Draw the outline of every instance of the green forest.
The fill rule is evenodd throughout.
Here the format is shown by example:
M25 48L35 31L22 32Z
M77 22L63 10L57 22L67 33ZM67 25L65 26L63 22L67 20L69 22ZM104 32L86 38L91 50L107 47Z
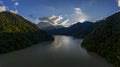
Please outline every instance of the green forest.
M45 32L41 30L38 29L36 25L28 21L22 17L16 14L9 12L5 11L7 12L0 12L0 53L4 53L20 49L36 44L40 42L54 40L54 38L52 36Z
M85 38L82 44L83 48L84 47L89 51L95 52L104 57L111 63L115 65L115 67L120 67L120 12L119 12L115 14L106 18L105 20L101 20L100 23L100 25L90 34Z

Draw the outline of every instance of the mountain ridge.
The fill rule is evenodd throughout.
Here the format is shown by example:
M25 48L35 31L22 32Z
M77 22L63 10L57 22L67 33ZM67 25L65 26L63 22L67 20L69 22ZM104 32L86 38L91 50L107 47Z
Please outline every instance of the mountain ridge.
M78 38L84 38L85 36L88 35L94 28L97 27L98 23L94 23L89 21L85 21L84 23L81 23L79 22L69 27L60 27L60 28L53 28L53 29L50 29L49 27L45 31L46 31L52 35L67 35L67 36L73 36ZM80 33L81 35L79 35ZM55 27L55 26L54 26ZM89 29L88 28L89 28ZM87 30L88 29L88 30Z

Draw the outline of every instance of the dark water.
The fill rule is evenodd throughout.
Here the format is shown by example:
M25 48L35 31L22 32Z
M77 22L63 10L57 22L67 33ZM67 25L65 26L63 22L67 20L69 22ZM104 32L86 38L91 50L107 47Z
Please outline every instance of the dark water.
M53 42L49 42L41 43L37 45L27 48L23 50L13 52L5 54L1 54L0 57L0 67L114 67L106 61L106 60L101 57L96 55L96 54L88 52L83 48L82 49L81 44L82 40L73 38L72 37L64 36L55 36L55 41Z

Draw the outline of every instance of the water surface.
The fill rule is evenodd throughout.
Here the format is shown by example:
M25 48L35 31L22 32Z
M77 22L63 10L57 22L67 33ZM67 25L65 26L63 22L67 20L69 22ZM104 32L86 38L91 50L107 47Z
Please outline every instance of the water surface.
M5 54L1 54L0 57L0 67L114 67L109 63L103 58L93 53L88 52L83 48L81 46L81 42L84 40L80 39L76 39L71 37L65 36L55 36L55 41L53 42L47 42L41 43L37 45L21 50Z

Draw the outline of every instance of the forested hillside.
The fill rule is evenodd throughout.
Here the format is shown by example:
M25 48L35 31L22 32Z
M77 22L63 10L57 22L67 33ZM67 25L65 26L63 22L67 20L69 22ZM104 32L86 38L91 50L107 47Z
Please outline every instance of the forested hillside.
M54 39L52 36L41 30L40 31L38 27L37 29L37 26L32 23L28 21L22 17L16 14L9 12L5 11L7 12L0 12L0 53L5 53L7 52L16 50L27 47L28 46L32 46L30 45L36 44L40 42L52 40Z
M110 16L104 20L100 21L100 23L101 23L99 27L86 37L82 44L82 46L83 46L89 50L87 51L92 51L97 53L106 58L109 62L113 63L116 67L120 67L120 12L119 12L115 14L111 16Z

